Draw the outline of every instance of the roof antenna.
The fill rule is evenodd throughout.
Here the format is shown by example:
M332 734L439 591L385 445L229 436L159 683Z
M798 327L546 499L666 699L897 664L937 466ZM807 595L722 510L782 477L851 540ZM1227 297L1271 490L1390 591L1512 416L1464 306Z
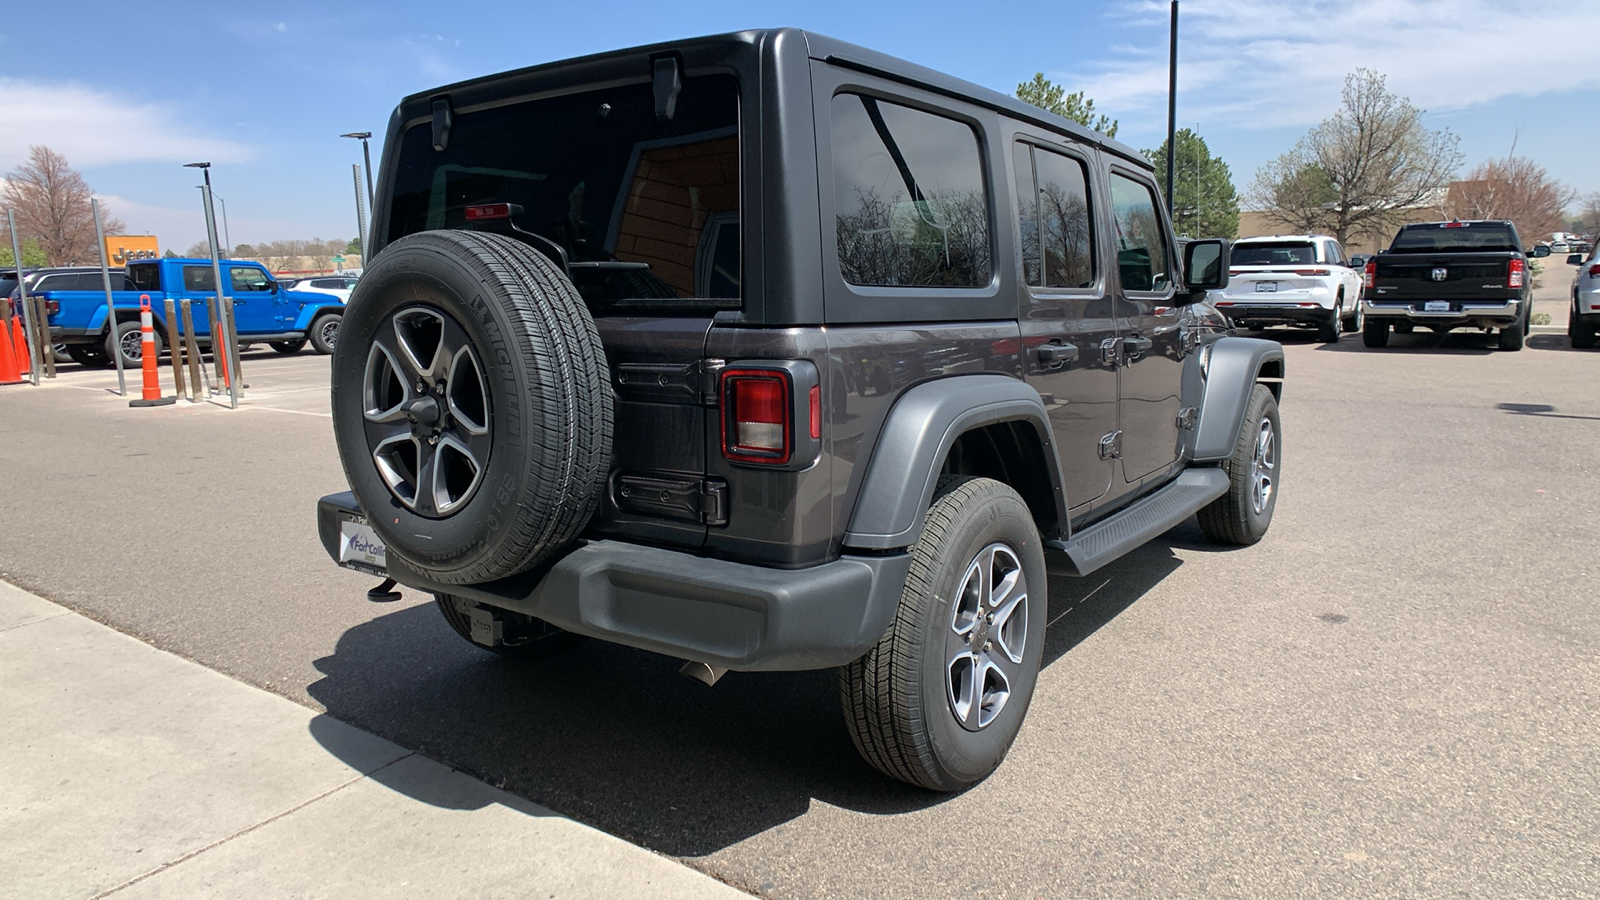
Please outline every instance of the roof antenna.
M653 87L655 106L655 116L658 121L669 121L675 117L676 104L682 85L681 71L678 58L674 56L657 57L652 60L653 74Z

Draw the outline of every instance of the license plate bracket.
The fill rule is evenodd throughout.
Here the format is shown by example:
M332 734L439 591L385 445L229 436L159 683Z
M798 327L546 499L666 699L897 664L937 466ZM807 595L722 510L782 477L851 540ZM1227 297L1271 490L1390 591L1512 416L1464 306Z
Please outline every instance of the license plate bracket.
M387 577L386 564L386 546L365 518L349 514L340 514L339 565L379 577Z
M1447 312L1451 311L1450 301L1436 300L1425 301L1424 308L1424 312Z
M1277 292L1278 288L1278 283L1274 281L1265 281L1261 282L1256 282L1255 287L1255 292Z

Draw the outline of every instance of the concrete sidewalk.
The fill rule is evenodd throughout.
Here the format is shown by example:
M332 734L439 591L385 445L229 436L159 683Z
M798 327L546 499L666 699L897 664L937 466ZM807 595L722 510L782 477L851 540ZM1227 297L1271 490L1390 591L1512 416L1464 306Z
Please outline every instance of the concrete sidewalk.
M350 726L157 649L0 581L0 896L38 898L251 896L256 897L372 897L737 898L749 896L675 862L537 806Z

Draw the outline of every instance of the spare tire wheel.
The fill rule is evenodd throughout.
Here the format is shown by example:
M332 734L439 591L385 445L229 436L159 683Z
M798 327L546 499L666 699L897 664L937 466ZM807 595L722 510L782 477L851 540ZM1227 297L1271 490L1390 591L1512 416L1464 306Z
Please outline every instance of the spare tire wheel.
M520 573L552 558L575 539L593 515L603 492L611 456L613 419L608 365L589 309L565 274L544 255L512 239L492 234L443 230L412 234L389 245L368 269L346 308L332 362L332 405L340 458L350 487L391 554L408 567L445 584L480 583Z

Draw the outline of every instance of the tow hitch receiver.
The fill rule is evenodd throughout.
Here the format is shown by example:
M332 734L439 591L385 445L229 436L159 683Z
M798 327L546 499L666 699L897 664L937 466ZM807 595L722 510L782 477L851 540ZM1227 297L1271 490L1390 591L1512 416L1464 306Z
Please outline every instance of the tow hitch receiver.
M504 623L494 610L479 605L472 608L469 612L471 627L471 637L474 642L491 648L502 644L504 639Z

